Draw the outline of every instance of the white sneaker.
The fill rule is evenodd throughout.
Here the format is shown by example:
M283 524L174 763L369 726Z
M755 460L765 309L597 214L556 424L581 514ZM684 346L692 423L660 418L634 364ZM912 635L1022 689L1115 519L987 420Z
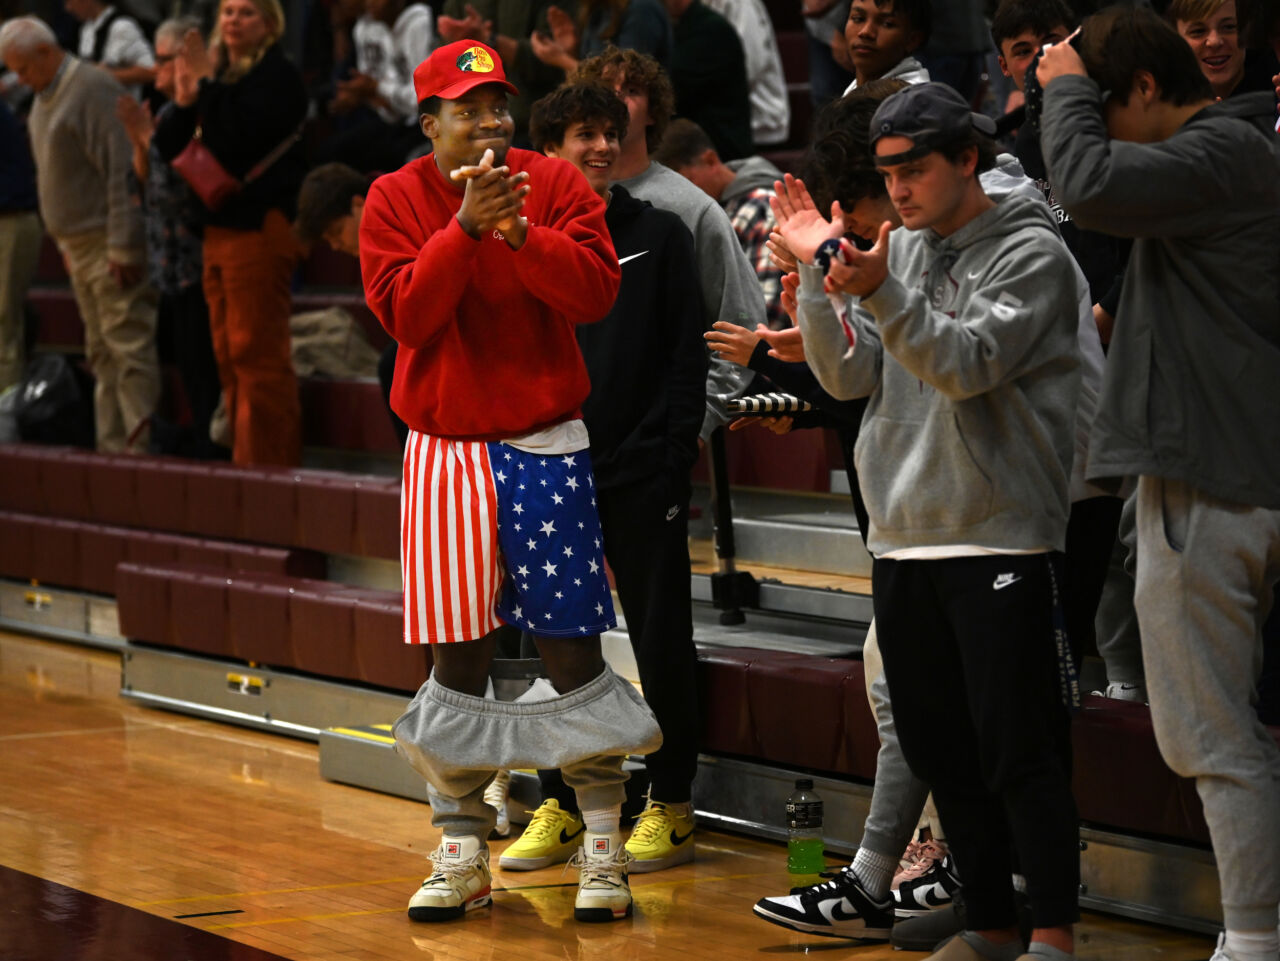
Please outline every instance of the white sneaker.
M627 864L633 859L622 842L621 834L594 834L588 831L585 835L583 848L579 849L568 864L580 868L580 877L574 912L575 920L587 922L603 922L623 919L632 915L633 904L627 876Z
M510 830L510 824L507 808L507 802L511 780L511 772L504 770L499 770L482 795L485 803L496 809L497 813L496 823L490 834L490 839L499 839L508 837Z
M439 922L463 917L467 912L491 904L491 878L487 847L476 837L453 838L445 836L436 850L430 856L434 869L408 903L408 914L411 920L423 922Z
M1144 684L1132 684L1116 682L1110 682L1102 694L1108 698L1137 703L1147 703L1147 692Z

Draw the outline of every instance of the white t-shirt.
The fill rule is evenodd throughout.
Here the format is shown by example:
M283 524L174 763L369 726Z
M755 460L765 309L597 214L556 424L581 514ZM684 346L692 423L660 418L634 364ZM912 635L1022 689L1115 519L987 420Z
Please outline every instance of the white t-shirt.
M114 68L139 66L144 67L155 67L155 61L152 49L136 20L126 14L122 14L115 19L109 27L101 61L103 65ZM98 17L81 25L77 52L81 59L92 62L98 30L106 19L117 9L108 5Z
M753 140L756 145L782 143L788 139L790 123L790 108L781 57L768 11L762 0L705 0L706 6L720 14L732 24L741 39L745 54Z
M413 82L413 71L429 54L434 42L434 18L431 8L424 4L416 3L405 8L392 26L365 15L358 19L353 30L358 71L376 79L380 93L390 106L377 108L379 115L388 123L416 124L418 116L416 95Z

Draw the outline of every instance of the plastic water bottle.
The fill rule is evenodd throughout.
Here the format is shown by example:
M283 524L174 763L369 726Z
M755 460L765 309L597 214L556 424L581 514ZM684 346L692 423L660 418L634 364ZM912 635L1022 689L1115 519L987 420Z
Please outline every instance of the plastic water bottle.
M800 875L816 875L825 869L824 844L822 836L823 816L823 802L813 789L813 780L805 778L796 780L795 790L786 802L786 812L788 831L788 849L787 868L789 873Z

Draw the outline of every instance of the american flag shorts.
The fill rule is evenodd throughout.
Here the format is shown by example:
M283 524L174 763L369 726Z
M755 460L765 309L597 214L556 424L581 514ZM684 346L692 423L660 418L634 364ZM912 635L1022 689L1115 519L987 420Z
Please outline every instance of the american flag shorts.
M533 454L499 442L454 441L411 431L405 451L401 515L405 642L410 643L446 643L477 639L507 622L539 636L562 637L598 635L616 624L607 578L590 461L586 450L565 455Z

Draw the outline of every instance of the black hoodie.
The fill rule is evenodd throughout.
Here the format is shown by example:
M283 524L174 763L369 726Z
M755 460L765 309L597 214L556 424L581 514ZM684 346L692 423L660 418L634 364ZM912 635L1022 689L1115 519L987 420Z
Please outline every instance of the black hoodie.
M632 197L621 186L612 186L605 219L622 268L621 286L613 308L599 323L578 326L577 337L593 387L582 409L590 440L590 450L597 487L607 489L664 474L674 495L687 497L689 473L698 455L697 439L705 413L708 358L703 338L703 309L691 235L678 216Z

